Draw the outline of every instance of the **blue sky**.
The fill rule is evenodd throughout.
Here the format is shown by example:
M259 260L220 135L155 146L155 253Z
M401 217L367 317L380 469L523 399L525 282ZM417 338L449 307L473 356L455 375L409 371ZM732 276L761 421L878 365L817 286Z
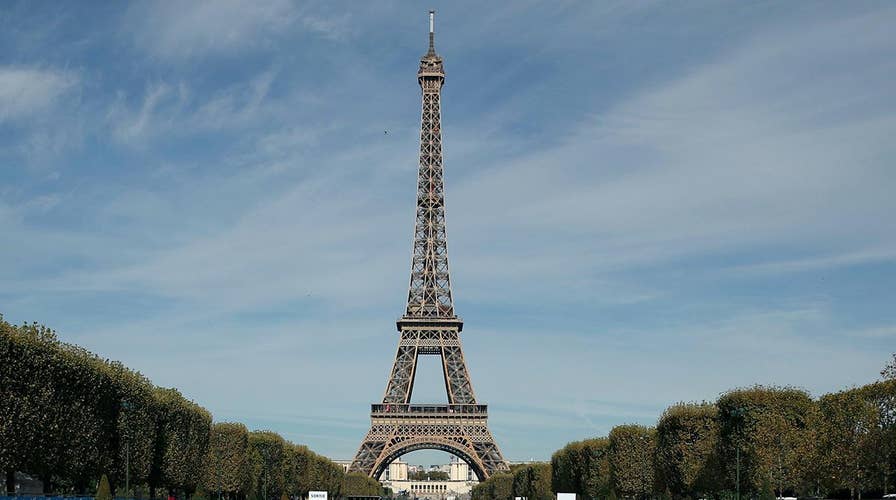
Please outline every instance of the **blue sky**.
M463 342L478 398L490 405L492 430L509 459L543 459L570 440L605 434L617 423L651 423L675 401L711 400L727 389L758 383L802 386L814 395L874 380L896 345L896 140L896 6L889 2L627 2L515 2L483 9L480 3L437 2L436 45L446 64L443 122L450 255L456 308L465 321ZM43 321L69 340L141 371L159 385L176 387L223 419L271 429L334 458L351 458L369 424L369 404L381 398L397 341L393 323L403 310L409 273L420 104L415 68L426 47L428 5L411 2L296 3L273 0L173 3L4 3L0 16L0 310L9 321ZM414 395L419 402L444 400L434 364L426 359Z

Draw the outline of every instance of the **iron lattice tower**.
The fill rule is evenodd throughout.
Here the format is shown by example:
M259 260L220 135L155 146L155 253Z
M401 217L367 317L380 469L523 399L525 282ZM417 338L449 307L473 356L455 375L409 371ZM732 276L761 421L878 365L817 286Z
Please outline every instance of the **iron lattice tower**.
M372 424L349 469L378 478L391 462L405 453L421 449L438 449L452 453L466 461L482 481L496 471L508 470L508 466L487 426L487 405L477 403L459 338L464 324L454 311L450 283L445 222L440 103L440 94L445 78L442 58L435 52L433 21L434 11L430 11L429 50L421 59L417 77L422 90L422 112L416 214L410 283L405 314L396 322L400 338L393 366L382 403L372 405L371 416ZM417 363L419 355L440 355L448 400L448 405L426 404L410 404Z

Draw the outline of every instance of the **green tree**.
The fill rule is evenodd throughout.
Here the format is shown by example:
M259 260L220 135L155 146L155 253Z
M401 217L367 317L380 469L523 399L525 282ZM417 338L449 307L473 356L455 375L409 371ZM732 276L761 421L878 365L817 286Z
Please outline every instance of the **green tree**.
M767 486L778 489L780 495L787 491L795 491L807 483L806 476L812 469L810 459L816 456L814 451L818 407L805 391L789 388L755 386L751 388L734 390L722 395L717 402L719 413L719 455L725 467L721 478L730 490L735 490L736 454L740 450L741 490L758 496Z
M298 497L306 497L311 487L310 483L311 479L311 474L310 465L313 453L305 446L291 444L287 447L283 470L284 476L284 480L291 495Z
M381 494L382 490L381 484L376 480L370 477L365 474L352 472L344 475L341 491L342 496L377 496Z
M112 500L112 495L110 485L107 476L103 473L97 487L95 499L98 500Z
M537 464L529 464L518 468L513 471L513 495L516 496L526 497L530 500L552 500L553 497L551 489L551 465L548 463L539 463Z
M488 480L490 484L489 489L490 498L497 500L511 499L513 496L514 476L507 473L498 473L491 476Z
M115 419L115 430L117 434L116 454L113 467L115 482L120 486L124 485L126 472L132 485L148 482L152 469L157 433L158 410L154 394L154 388L150 381L142 375L127 368L118 362L109 362L108 369L115 386L114 402L116 403L117 415ZM125 472L125 464L129 466Z
M248 431L242 423L220 422L213 425L205 461L204 482L205 491L220 492L229 496L250 493L252 484L248 450L249 446Z
M896 353L893 353L891 361L887 364L881 372L881 377L885 380L896 380Z
M638 425L621 425L613 428L609 435L610 482L613 490L626 497L635 498L648 498L654 490L654 467L653 460L656 442L656 433L654 429Z
M207 454L211 430L211 415L205 409L183 397L176 389L156 388L155 393L158 410L157 435L153 473L151 477L151 487L162 486L170 490L182 490L189 494L194 491L204 476L205 470L204 461Z
M83 493L104 470L114 470L116 443L119 438L115 423L119 403L109 363L81 348L59 342L53 330L37 324L14 326L0 318L0 378L0 418L3 424L0 428L0 465L6 473L8 483L16 469L38 475L44 482L46 492L59 490Z
M873 405L877 414L877 424L872 430L870 453L874 467L874 476L881 479L880 488L884 494L893 492L892 479L896 465L896 377L891 379L867 385L860 389L863 397Z
M190 500L208 500L208 495L203 487L201 485L196 488L195 492L191 495Z
M343 485L343 468L303 447L290 443L273 433L249 433L242 424L220 423L213 427L210 413L182 396L177 390L154 387L146 378L116 362L105 360L79 347L59 342L54 331L36 323L19 326L11 325L0 317L0 468L6 475L7 490L12 488L16 470L41 477L48 492L84 493L104 471L120 489L124 482L126 461L129 466L129 480L140 491L147 484L153 497L157 488L203 498L204 491L221 489L230 497L258 496L264 485L270 486L270 495L305 496L309 489L325 489L338 498Z
M861 497L863 491L870 487L874 479L872 474L874 467L874 432L878 425L877 409L858 388L824 395L819 402L823 425L820 445L823 450L827 472L832 482L829 486L835 488L849 488L851 499L857 495Z
M509 500L513 498L514 494L514 475L510 473L495 473L486 480L474 486L471 495L471 500Z
M580 493L578 477L579 469L578 457L581 453L581 442L571 442L561 449L556 451L551 457L552 475L552 490L555 492L561 492Z
M256 490L260 498L267 499L279 497L285 490L284 485L284 457L287 446L286 441L279 435L270 431L251 431L248 436L248 444L254 451L254 457L259 462L258 475L255 480Z
M665 410L657 425L656 471L659 489L664 491L668 489L670 493L676 497L687 497L696 498L717 490L718 486L715 482L716 474L716 450L718 439L718 412L714 404L690 404L680 403Z
M553 454L551 463L552 477L552 488L554 492L576 493L586 499L592 499L605 497L609 488L609 467L608 456L609 440L605 438L595 438L570 443Z

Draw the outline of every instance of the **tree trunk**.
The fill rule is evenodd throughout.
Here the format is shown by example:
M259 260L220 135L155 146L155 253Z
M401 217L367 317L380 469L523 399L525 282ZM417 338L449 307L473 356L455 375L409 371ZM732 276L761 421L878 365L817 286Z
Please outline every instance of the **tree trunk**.
M5 479L5 490L7 495L11 496L15 495L15 471L11 469L6 470Z

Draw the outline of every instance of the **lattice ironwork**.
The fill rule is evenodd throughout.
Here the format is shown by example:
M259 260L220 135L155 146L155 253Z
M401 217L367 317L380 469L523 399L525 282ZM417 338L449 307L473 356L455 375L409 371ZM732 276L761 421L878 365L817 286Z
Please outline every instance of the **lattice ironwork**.
M460 340L463 323L454 313L448 265L441 139L440 93L445 77L442 58L435 52L431 10L429 50L421 59L417 77L422 90L422 111L415 229L410 280L406 312L397 323L400 336L393 366L382 403L372 405L372 424L349 469L378 478L391 461L406 453L420 449L440 449L454 454L468 463L481 480L495 472L509 469L487 426L487 407L477 403ZM410 405L419 355L440 355L449 405Z
M441 136L440 93L445 77L442 58L435 53L432 31L429 51L421 59L418 78L422 91L422 110L416 212L413 252L406 316L410 318L455 318L451 292L447 251Z

